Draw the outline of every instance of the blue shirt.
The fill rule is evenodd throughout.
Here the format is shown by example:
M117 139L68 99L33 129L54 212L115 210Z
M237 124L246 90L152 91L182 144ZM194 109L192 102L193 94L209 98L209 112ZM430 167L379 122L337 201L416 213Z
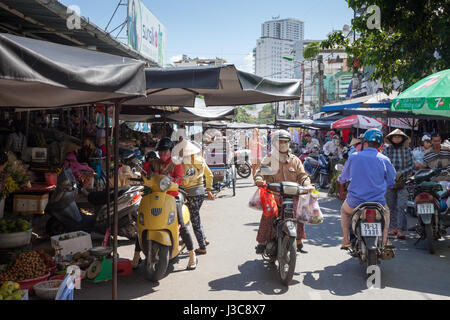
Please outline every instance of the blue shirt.
M349 187L348 186L347 203L351 208L355 208L359 205L365 202L377 202L385 206L385 195L387 187L392 188L395 183L396 171L389 159L389 158L378 152L376 149L368 147L361 151L353 154L349 157L339 178L339 182L345 182L351 180Z

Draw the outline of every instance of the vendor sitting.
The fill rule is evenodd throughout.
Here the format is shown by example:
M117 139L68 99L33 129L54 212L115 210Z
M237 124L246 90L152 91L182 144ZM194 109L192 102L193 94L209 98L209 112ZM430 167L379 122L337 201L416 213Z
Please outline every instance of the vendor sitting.
M77 180L77 181L81 183L82 187L91 187L93 183L94 175L94 171L90 166L79 163L76 157L74 152L71 152L66 155L64 167L69 167L72 169L72 173L73 173Z

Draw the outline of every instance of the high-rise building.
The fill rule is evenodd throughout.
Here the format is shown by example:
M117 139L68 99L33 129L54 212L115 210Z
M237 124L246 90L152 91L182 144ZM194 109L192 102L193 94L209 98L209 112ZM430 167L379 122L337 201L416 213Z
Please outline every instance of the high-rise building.
M261 38L257 40L257 44L254 53L254 58L255 74L268 78L277 79L299 79L301 74L301 68L300 66L303 56L304 23L298 19L276 19L264 22L261 28ZM292 58L288 60L282 57Z

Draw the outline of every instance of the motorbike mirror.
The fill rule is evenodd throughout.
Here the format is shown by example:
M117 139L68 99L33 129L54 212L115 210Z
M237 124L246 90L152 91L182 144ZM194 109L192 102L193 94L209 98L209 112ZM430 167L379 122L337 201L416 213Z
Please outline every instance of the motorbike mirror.
M261 175L272 175L273 173L273 171L271 167L269 166L262 166L261 165L260 170Z
M335 167L336 170L339 171L343 171L344 167L344 165L340 164L336 164Z

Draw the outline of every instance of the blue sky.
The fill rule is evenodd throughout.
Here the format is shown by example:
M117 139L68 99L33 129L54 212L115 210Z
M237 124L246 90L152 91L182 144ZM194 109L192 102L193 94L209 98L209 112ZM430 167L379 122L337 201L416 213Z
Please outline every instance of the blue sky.
M256 40L261 36L261 24L275 16L282 18L295 18L305 22L305 39L324 39L328 33L334 29L342 29L344 24L350 24L354 12L348 7L346 0L197 0L142 0L145 4L167 29L167 61L185 54L191 57L213 58L217 56L226 59L228 63L234 63L240 70L251 71L251 64L250 55L256 44ZM120 0L60 0L65 6L76 5L80 7L82 16L88 18L95 24L101 28L105 28ZM120 6L108 29L109 32L126 20L126 6ZM122 41L126 41L126 26L120 35ZM112 33L115 37L119 30ZM126 4L126 0L121 1Z

